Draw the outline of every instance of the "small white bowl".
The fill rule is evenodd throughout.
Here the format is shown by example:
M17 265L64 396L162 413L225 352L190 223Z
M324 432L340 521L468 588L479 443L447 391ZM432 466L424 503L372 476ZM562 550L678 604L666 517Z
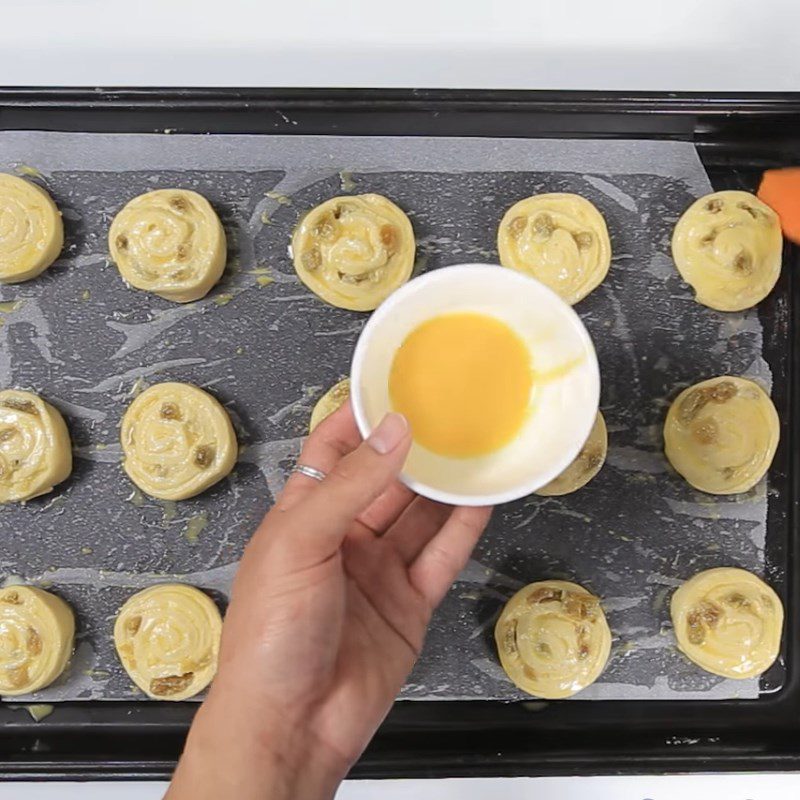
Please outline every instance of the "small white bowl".
M351 398L357 425L365 439L391 407L388 380L395 353L410 332L426 320L445 313L472 312L488 314L506 323L522 338L531 351L534 374L530 413L515 439L501 449L476 458L451 458L436 454L414 443L400 479L412 490L434 500L455 505L493 505L524 497L557 477L578 454L589 435L597 413L600 387L599 368L591 338L577 314L549 288L520 272L494 265L467 264L437 269L410 281L385 300L365 325L354 352L351 373Z

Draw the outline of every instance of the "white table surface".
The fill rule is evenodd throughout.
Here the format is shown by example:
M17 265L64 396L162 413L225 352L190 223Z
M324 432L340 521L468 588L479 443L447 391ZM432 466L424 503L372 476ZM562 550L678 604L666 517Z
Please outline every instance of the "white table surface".
M796 0L606 0L508 0L504 2L407 0L385 4L372 0L273 0L124 0L3 0L0 29L0 83L9 86L61 85L106 86L294 86L591 89L691 91L800 91L800 58L797 51L800 5ZM800 795L800 775L666 777L359 782L347 783L338 796L344 800L453 799L556 800L696 800L773 800ZM0 784L0 800L100 800L150 800L163 795L163 784Z
M394 3L375 0L118 0L3 0L0 4L0 85L334 86L690 90L800 90L800 60L797 56L800 5L794 0L462 0L403 0Z
M800 775L779 775L756 775L589 778L494 779L422 781L357 781L345 783L337 796L337 800L467 800L719 800L787 800L800 794ZM0 784L0 800L107 800L113 796L114 800L160 800L167 785L158 783L122 784L116 783L74 784Z

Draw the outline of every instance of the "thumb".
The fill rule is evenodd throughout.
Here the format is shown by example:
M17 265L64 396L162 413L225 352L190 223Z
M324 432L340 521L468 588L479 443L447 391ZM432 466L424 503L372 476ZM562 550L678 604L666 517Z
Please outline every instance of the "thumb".
M317 557L326 557L338 548L356 518L378 498L397 477L405 461L411 446L411 430L405 417L397 413L389 413L358 448L340 460L320 484L300 503L291 511L295 541L301 539L314 550Z

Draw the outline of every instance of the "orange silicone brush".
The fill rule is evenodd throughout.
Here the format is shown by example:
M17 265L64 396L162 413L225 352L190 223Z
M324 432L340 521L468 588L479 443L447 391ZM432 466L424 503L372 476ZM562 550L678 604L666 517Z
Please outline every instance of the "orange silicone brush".
M800 244L800 167L787 168L770 170L764 172L757 194L758 197L778 214L785 237L796 243Z

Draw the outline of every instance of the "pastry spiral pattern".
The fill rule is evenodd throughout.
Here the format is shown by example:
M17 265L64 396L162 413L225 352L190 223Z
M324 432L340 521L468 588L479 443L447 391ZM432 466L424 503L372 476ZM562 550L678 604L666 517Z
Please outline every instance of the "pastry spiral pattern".
M59 411L32 392L9 389L0 391L0 503L24 501L49 492L70 475L72 468L72 454L70 438L66 425Z
M741 191L722 191L702 197L690 206L677 223L672 238L672 255L678 270L683 278L694 290L699 303L720 311L739 311L756 305L770 293L779 277L782 257L782 235L778 215L754 195Z
M0 283L15 283L25 281L37 276L53 263L61 251L64 238L62 217L51 197L45 190L24 179L0 172Z
M574 305L596 288L607 275L611 259L611 246L605 219L593 204L579 195L566 193L550 193L531 196L516 203L505 214L499 226L497 239L500 263L504 266L529 274L553 290L566 302Z
M611 640L610 630L598 599L579 585L565 581L549 580L530 584L515 594L506 604L495 627L495 638L501 663L509 678L522 690L537 697L555 699L571 696L593 683L603 671L609 657Z
M578 455L568 467L558 476L545 486L537 490L536 494L543 496L560 496L575 492L587 484L599 473L606 459L608 444L607 428L602 413L598 411L595 421L588 438Z
M238 453L236 436L227 412L214 397L195 386L183 383L167 382L149 387L132 402L124 415L121 426L121 442L124 455L123 468L132 481L147 494L160 499L181 500L195 496L228 475L233 467Z
M415 242L412 226L406 214L390 200L376 193L332 198L311 210L296 227L292 239L292 256L295 269L302 282L323 300L335 306L356 311L372 310L410 278L414 266Z
M672 466L695 488L704 492L723 495L745 492L757 484L764 476L772 463L779 442L780 426L777 412L769 396L754 382L739 377L723 376L701 382L683 391L670 407L664 427L665 453Z
M121 662L134 683L152 699L179 701L192 697L207 687L216 673L222 625L221 613L209 596L194 587L183 584L160 584L148 588L130 597L120 609L114 625L114 643Z
M0 588L0 695L8 696L32 693L49 685L61 675L67 665L73 649L75 624L72 610L67 603L55 595L41 589L20 585Z
M184 303L202 298L217 282L223 273L226 261L226 238L221 222L209 202L197 192L180 189L161 189L140 195L129 201L113 220L109 233L109 245L111 256L124 280L135 288L151 292L169 300Z
M313 432L316 427L329 416L339 409L349 399L350 393L350 378L345 378L337 383L332 387L317 401L312 412L309 425L309 433Z
M777 658L780 648L783 623L783 607L777 594L761 579L749 572L736 568L716 568L699 573L679 587L673 595L671 603L671 615L679 648L688 658L706 671L729 678L740 679L758 676L767 670Z

